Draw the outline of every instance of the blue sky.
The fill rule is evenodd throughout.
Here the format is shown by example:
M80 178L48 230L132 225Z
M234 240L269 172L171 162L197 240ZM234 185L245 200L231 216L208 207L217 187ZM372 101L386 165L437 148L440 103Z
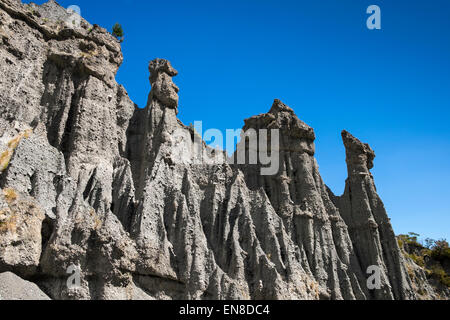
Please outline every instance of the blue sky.
M345 151L339 134L343 128L371 145L377 154L373 171L376 184L397 233L417 232L425 237L450 238L450 0L371 1L357 0L284 1L280 0L176 1L112 1L60 0L62 6L79 5L86 20L110 29L115 22L121 23L125 32L125 40L123 44L124 62L117 76L118 82L124 85L135 103L144 108L149 89L147 62L156 57L169 59L180 74L173 80L180 88L180 119L187 124L201 119L204 128L233 129L241 128L245 118L268 111L274 99L278 98L293 108L298 117L316 129L317 157L323 179L337 195L343 192L346 176ZM368 30L366 26L366 8L373 3L381 8L383 30Z

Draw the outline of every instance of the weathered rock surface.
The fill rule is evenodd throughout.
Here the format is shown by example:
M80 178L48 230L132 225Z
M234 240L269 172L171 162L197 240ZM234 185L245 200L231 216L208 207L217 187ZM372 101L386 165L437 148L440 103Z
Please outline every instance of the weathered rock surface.
M29 197L24 199L18 196L15 190L11 188L3 189L0 198L0 271L10 270L23 275L31 275L35 273L39 265L41 253L41 236L42 222L44 218L44 214L35 200Z
M42 292L36 284L26 281L22 279L14 274L9 272L5 272L0 274L0 300L51 300L46 294Z
M315 131L296 117L293 110L277 100L269 112L246 120L244 129L280 129L280 169L270 177L260 175L261 166L200 162L195 157L224 156L219 152L214 153L201 142L202 151L191 159L180 161L178 150L199 137L178 120L178 88L171 79L178 74L168 61L158 58L149 63L151 90L146 108L138 109L114 78L123 58L119 42L105 30L82 20L79 25L67 23L68 13L52 0L42 6L24 5L18 0L0 0L0 145L1 157L0 186L5 192L0 197L0 272L11 271L36 283L52 299L413 299L417 297L382 203L377 194L370 171L373 166L374 152L348 133L343 134L349 173L346 190L342 197L335 197L322 181L315 158ZM381 269L382 286L381 290L368 290L366 269L373 264ZM80 287L67 286L69 266L80 269Z

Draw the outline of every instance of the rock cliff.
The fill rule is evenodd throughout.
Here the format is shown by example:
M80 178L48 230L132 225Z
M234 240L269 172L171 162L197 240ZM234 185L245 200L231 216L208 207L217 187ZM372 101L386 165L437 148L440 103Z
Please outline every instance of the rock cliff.
M130 100L125 89L116 83L115 75L122 61L120 43L104 29L82 19L76 23L68 12L52 0L42 6L22 4L19 0L0 0L0 189L0 272L11 272L35 284L52 299L416 299L416 293L382 202L378 197L371 172L375 155L373 150L345 131L342 135L347 154L348 176L345 192L341 197L334 196L321 179L315 157L315 131L299 119L291 108L276 99L269 112L246 120L244 130L279 129L279 169L274 175L260 175L261 165L181 161L175 151L186 142L182 139L198 139L197 133L177 120L179 90L172 80L178 73L167 60L156 59L149 63L151 90L146 108L140 109ZM369 290L367 283L369 266L377 266L380 270L381 288ZM68 286L68 270L74 266L79 271L80 283L76 287ZM215 153L202 143L201 157Z

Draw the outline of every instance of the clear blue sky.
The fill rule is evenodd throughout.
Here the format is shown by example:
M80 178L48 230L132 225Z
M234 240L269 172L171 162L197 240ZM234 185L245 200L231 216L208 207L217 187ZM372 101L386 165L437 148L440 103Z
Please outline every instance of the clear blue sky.
M110 29L115 22L121 23L126 34L123 46L124 62L117 76L118 82L124 85L135 102L143 108L150 88L147 67L148 61L156 57L169 59L180 74L174 80L180 88L180 119L186 124L202 119L204 128L233 129L241 128L245 118L268 111L274 98L278 98L293 108L299 117L315 129L317 136L317 157L323 179L337 195L343 192L346 176L345 152L340 137L341 130L345 129L373 147L377 154L373 171L377 187L392 220L396 233L417 232L426 237L450 239L450 0L408 0L382 1L348 0L284 1L280 0L176 1L112 1L60 0L62 6L79 5L86 20ZM366 27L366 8L373 4L380 6L382 13L382 30L369 31Z

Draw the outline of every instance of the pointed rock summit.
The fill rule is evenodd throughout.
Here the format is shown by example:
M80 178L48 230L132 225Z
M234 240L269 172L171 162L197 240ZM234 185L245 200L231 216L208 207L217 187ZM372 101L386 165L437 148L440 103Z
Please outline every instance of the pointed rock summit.
M362 173L369 173L369 170L373 168L374 165L373 162L375 158L375 152L371 149L369 145L361 142L356 138L351 135L351 134L344 130L342 133L343 140L346 151L348 170L349 175L353 174Z
M315 137L314 130L298 118L290 107L286 105L279 100L275 98L273 105L268 113L256 116L246 119L244 129L280 129L285 133L291 134L293 138L296 137L300 139L303 138L307 138L314 141Z

